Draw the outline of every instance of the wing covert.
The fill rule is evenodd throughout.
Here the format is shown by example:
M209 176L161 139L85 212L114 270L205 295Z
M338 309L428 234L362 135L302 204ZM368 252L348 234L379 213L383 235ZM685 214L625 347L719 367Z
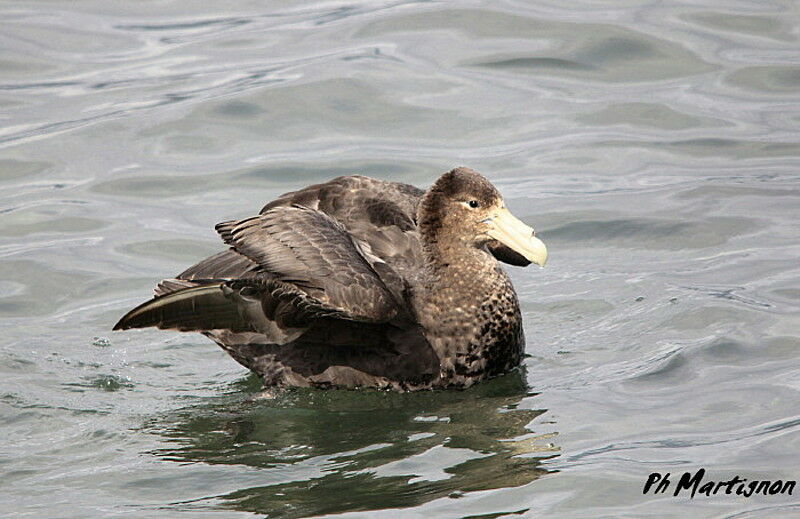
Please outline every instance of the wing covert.
M399 311L399 304L380 276L365 258L359 246L343 226L325 214L305 206L275 207L257 216L242 220L219 223L216 228L223 240L238 253L256 264L252 275L264 276L287 287L295 287L316 303L319 309L326 308L340 316L359 321L384 322L394 317Z

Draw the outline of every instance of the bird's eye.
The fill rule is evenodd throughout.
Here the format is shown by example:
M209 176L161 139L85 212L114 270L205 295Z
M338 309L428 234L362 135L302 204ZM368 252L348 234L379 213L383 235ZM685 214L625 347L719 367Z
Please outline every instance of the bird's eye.
M469 207L474 209L479 207L479 202L475 200L470 200L468 203Z

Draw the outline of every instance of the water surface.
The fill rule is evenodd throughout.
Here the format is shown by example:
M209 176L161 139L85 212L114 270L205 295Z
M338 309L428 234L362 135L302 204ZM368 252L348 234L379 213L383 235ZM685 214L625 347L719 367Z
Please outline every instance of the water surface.
M800 10L793 0L723 2L363 2L138 2L5 2L0 9L0 369L1 509L4 515L64 517L504 517L797 517L798 496L700 497L642 496L642 486L650 472L680 473L705 467L711 479L799 479L800 432L800 239ZM525 370L462 392L395 393L302 390L251 403L259 383L203 336L152 331L112 334L109 329L123 312L148 297L154 283L221 249L213 224L252 214L277 194L343 174L358 173L425 186L457 164L483 171L501 188L512 211L539 230L552 255L546 270L509 268L520 296L528 339Z

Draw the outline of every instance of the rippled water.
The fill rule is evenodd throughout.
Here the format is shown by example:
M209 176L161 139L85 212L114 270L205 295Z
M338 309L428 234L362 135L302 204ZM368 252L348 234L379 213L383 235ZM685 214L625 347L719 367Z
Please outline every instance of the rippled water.
M0 5L0 320L1 512L53 517L269 516L406 517L518 516L591 517L797 517L799 496L688 497L641 495L648 473L707 469L710 478L800 479L800 356L800 9L795 1L667 2L317 2L91 2L8 1ZM213 223L252 214L277 194L341 174L356 173L426 185L445 169L464 164L484 172L502 189L512 210L540 230L552 253L547 269L510 269L524 307L528 369L462 392L392 393L294 390L271 401L248 402L260 384L202 336L153 331L109 333L120 314L149 296L153 283L220 249Z

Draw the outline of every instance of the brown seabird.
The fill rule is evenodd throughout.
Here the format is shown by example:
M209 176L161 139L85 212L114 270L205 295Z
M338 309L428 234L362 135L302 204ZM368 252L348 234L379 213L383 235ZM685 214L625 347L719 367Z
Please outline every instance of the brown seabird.
M461 166L442 175L426 192L407 184L349 175L283 195L265 206L257 216L218 224L215 228L230 248L157 285L154 298L131 310L115 325L114 330L149 327L201 332L215 341L237 361L261 376L267 386L370 387L403 390L469 386L476 382L509 371L520 364L525 345L519 303L512 284L497 260L520 266L546 264L547 250L531 229L508 211L498 190L479 173Z

